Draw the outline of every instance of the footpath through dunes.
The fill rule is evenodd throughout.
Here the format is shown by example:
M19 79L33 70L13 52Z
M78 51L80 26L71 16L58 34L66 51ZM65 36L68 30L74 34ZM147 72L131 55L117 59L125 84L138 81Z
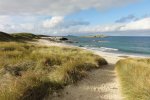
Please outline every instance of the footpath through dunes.
M92 71L87 74L89 74L87 78L85 78L79 82L77 84L68 86L63 90L62 90L60 94L54 95L53 94L52 100L122 100L121 94L120 92L120 88L116 74L115 69L115 63L120 59L121 59L120 57L108 55L97 52L95 52L95 53L100 55L106 59L109 63L109 65L106 65L99 69L95 70Z
M109 64L102 67L98 69L88 72L88 77L87 77L73 85L66 86L65 88L58 93L54 93L52 96L48 97L51 100L122 100L121 94L120 91L120 87L119 85L117 76L115 70L115 65L118 60L122 59L122 58L117 56L113 54L109 54L102 52L98 51L94 51L92 52L101 56L107 60ZM66 44L58 43L60 44L54 43L46 40L40 39L42 40L39 40L38 44L42 45L51 46L66 46L68 45L64 45ZM69 47L71 47L72 46L68 46Z

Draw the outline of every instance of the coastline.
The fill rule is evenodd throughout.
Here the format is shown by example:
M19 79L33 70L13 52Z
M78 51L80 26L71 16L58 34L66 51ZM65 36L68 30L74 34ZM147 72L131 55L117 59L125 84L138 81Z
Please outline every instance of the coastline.
M150 57L149 46L150 42L148 37L125 37L115 36L111 36L107 38L93 38L95 39L89 38L88 39L77 37L68 37L68 38L73 40L78 42L72 44L80 47L83 47L89 49L91 49L97 51L102 51L107 53L114 54L119 56L123 56L140 57Z
M123 97L120 91L121 91L121 87L119 83L118 77L115 69L115 65L120 59L124 59L130 57L146 58L145 56L129 55L121 54L111 53L95 50L90 49L88 48L75 46L71 44L63 43L59 43L51 41L41 39L37 42L33 42L36 44L44 46L55 46L71 48L73 47L82 49L90 51L102 57L107 60L108 64L108 65L102 67L102 68L90 71L89 73L88 71L88 77L87 77L80 81L76 84L74 84L67 86L58 94L55 94L51 97L53 98L52 100L90 100L97 100L101 99L108 100L123 100Z
M72 48L73 47L82 49L90 51L94 53L95 54L99 55L103 57L107 60L109 61L107 62L110 62L114 64L119 60L122 59L130 57L133 58L131 57L136 58L147 58L150 56L146 56L138 54L129 54L125 53L127 54L123 53L122 54L120 53L115 53L102 51L98 50L94 50L90 48L76 46L70 43L58 43L56 42L43 39L39 39L38 42L33 42L31 43L40 45L49 46L54 46L65 47Z

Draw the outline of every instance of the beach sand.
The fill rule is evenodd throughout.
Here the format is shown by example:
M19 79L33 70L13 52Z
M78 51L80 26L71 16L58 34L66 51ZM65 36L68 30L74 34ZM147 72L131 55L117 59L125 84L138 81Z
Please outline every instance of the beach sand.
M66 47L70 47L68 48L73 47L74 47L74 46L67 44L63 43L59 43L52 41L51 41L44 39L37 39L39 40L35 42L31 42L29 43L36 44L43 46L53 46Z
M120 91L120 87L119 85L117 76L115 70L115 64L118 60L123 59L123 58L107 54L100 52L94 52L94 53L99 55L103 57L107 60L109 64L98 69L88 72L88 77L85 78L77 83L78 84L68 86L63 90L62 91L59 95L60 96L54 96L52 100L122 100L121 92Z
M123 98L121 95L120 88L117 76L115 70L115 65L118 60L123 59L129 56L127 55L125 55L121 56L117 54L102 52L101 51L89 50L91 51L96 54L101 56L102 57L106 59L109 64L101 67L101 68L88 72L88 76L82 80L80 81L76 84L67 86L62 90L58 93L53 93L55 94L51 97L49 97L53 99L51 100L122 100ZM52 46L69 47L75 47L62 43L57 43L51 42L47 40L40 39L37 43L38 44L48 46ZM81 49L85 49L88 50L90 49L83 48Z

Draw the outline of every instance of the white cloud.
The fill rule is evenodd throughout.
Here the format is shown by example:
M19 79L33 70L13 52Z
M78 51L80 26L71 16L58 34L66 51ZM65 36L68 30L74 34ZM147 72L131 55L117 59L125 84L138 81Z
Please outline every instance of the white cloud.
M55 16L50 19L46 19L48 20L43 21L43 27L48 28L53 28L59 25L63 22L64 17L60 16Z
M30 15L28 14L33 15L38 14L42 15L44 14L53 16L64 15L75 12L81 10L89 9L90 8L94 8L100 10L105 10L114 7L122 6L123 5L137 1L139 0L12 0L0 0L0 14L8 14L8 15L12 14L19 15L17 14Z
M32 16L30 20L29 16L25 17L19 16L15 16L1 15L0 18L0 31L13 32L23 31L32 30L34 26L33 27L34 23L33 25L34 22L32 23L28 23L31 22L33 21L33 20ZM23 20L20 20L21 19Z
M98 26L90 26L90 22L84 21L66 21L63 16L65 16L68 14L76 12L76 11L85 10L92 8L100 10L105 10L116 7L122 6L127 4L130 3L138 1L138 0L89 0L12 0L0 0L0 31L12 32L16 32L25 31L40 33L38 32L49 33L76 33L81 33L83 32L87 33L92 32L98 32L115 31L119 30L123 25L118 24L102 26L96 25ZM37 15L44 16L53 16L52 18L45 20L45 18L38 18ZM126 29L124 26L124 30Z
M3 15L1 15L0 18L0 30L4 30L8 27L5 26L8 26L8 22L10 24L12 24L12 20L9 16Z
M136 30L150 30L150 17L146 18L143 18L143 19L132 22L131 22L120 28L121 31Z
M94 33L109 32L115 34L115 32L123 32L123 34L130 31L149 31L150 33L150 17L144 18L134 21L126 23L117 23L105 25L90 25L90 23L86 21L69 21L63 17L61 16L55 16L49 19L45 20L44 19L40 20L37 23L37 20L34 21L28 20L26 18L22 20L26 20L22 23L14 23L16 22L15 18L13 18L9 16L0 16L0 31L13 32L21 32L23 31L27 32L31 32L43 34L49 34L49 35L53 34L58 35L73 34L78 34L85 33L83 34Z
M6 24L8 22L12 22L12 21L10 17L5 15L1 15L0 18L0 23L2 24Z
M34 29L34 25L31 23L23 23L25 24L20 24L20 27L25 30L33 30Z
M125 33L128 32L135 33L139 31L139 32L144 31L142 32L147 31L145 32L149 31L150 33L150 17L146 18L145 18L131 22L127 23L116 23L109 25L111 24L107 25L103 25L89 26L88 26L72 27L64 29L57 30L59 34L60 33L78 33L76 34L80 33L78 34L83 33L87 34L90 33L98 33L109 32L115 34L115 32L120 32L124 33L122 35L126 35Z
M150 17L146 18L145 18L131 22L127 23L119 23L121 24L115 23L111 25L107 25L103 26L99 25L90 27L89 26L87 27L83 27L79 29L81 33L88 33L103 32L116 32L127 31L125 32L130 31L138 31L149 30L150 32Z

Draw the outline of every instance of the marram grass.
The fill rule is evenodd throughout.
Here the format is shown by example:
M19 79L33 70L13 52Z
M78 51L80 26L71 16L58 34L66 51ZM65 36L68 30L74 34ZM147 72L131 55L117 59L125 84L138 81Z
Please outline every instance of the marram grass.
M91 69L98 68L108 63L102 57L95 55L90 52L83 50L78 49L76 48L54 47L47 47L34 45L25 43L11 42L0 42L0 100L41 100L53 92L54 91L63 88L65 85L77 82L79 80L86 75L86 72Z
M123 95L125 98L125 100L150 100L150 59L148 59L128 58L129 59L121 60L116 64L116 68L118 75L119 76L122 89Z

